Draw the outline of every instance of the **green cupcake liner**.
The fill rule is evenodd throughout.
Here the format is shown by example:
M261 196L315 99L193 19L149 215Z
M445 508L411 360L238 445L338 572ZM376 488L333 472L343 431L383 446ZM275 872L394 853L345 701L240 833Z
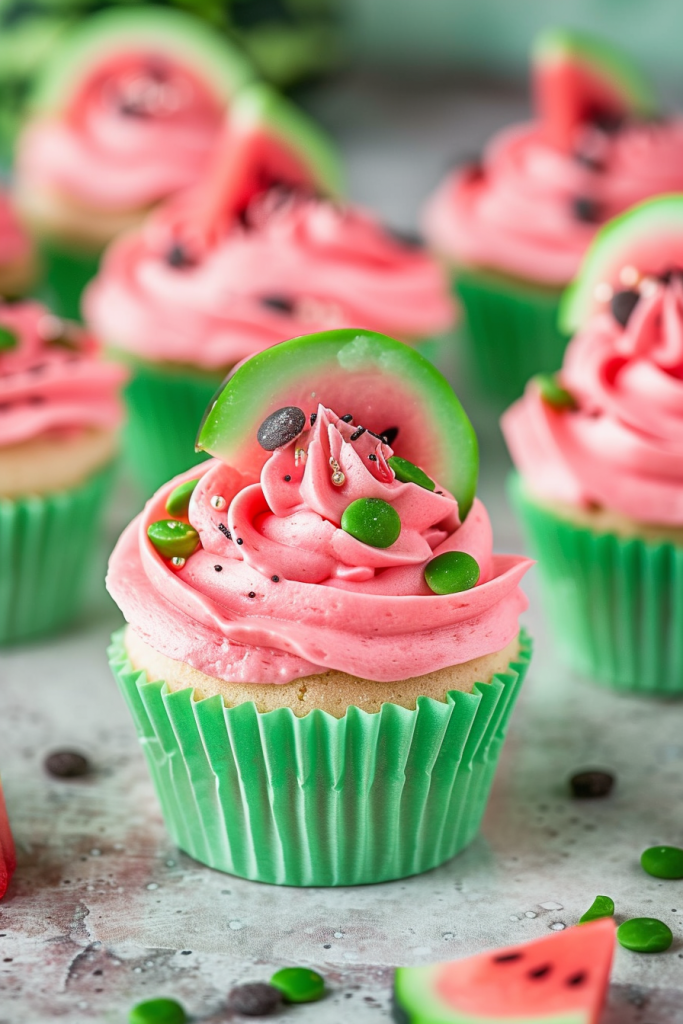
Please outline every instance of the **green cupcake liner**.
M520 517L531 551L538 560L545 610L564 658L574 669L597 682L621 691L661 697L683 697L683 549L671 543L660 543L596 532L562 518L530 498L519 475L511 480L511 498Z
M172 478L206 459L207 455L195 452L194 445L199 425L208 405L224 378L224 373L204 373L192 369L153 364L134 359L114 349L110 354L126 363L132 374L124 392L128 413L128 419L123 438L124 455L135 476L148 495Z
M300 719L287 708L260 714L251 702L227 709L219 695L195 702L192 688L172 693L164 681L148 682L145 673L133 670L120 631L113 636L109 654L111 668L133 717L168 828L175 843L192 857L216 869L253 880L295 886L338 886L385 881L424 872L453 857L475 837L481 822L512 709L531 658L531 640L522 632L519 657L489 683L475 685L473 693L450 692L445 703L421 696L414 711L389 703L373 715L353 707L339 720L316 708Z
M100 260L100 254L87 251L59 243L51 239L42 239L39 243L39 251L43 273L39 294L55 313L62 317L81 322L83 318L81 312L81 296L86 286L96 275Z
M508 405L521 395L528 380L538 372L555 372L560 368L567 341L558 331L557 320L561 290L541 287L513 281L495 273L457 268L454 278L454 290L465 310L465 322L460 332L460 342L469 370L482 394L500 405Z
M114 473L114 467L110 465L76 488L41 496L33 496L15 500L0 498L0 644L8 644L52 632L68 624L80 610L102 512Z

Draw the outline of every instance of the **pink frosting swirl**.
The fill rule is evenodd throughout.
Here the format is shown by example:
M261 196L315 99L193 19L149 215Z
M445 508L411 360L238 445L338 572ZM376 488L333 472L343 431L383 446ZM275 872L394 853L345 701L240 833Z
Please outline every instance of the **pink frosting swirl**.
M31 251L31 245L27 234L21 225L7 196L0 191L0 268L7 266L15 262L27 259Z
M481 166L451 173L432 198L425 211L425 234L436 249L456 262L502 271L518 277L557 287L566 284L575 274L599 225L639 201L658 194L683 190L683 119L660 122L628 122L616 132L606 132L588 124L579 133L577 152L571 155L545 142L540 124L534 123L502 131L487 147ZM584 206L583 221L576 212L582 201Z
M115 429L123 420L123 410L119 395L120 388L126 377L126 371L119 365L103 362L95 340L75 325L66 325L37 303L27 302L22 304L0 305L0 330L11 332L16 342L10 347L4 347L0 338L0 447L7 447L44 435L55 437L69 436L86 428Z
M156 495L121 537L110 563L107 587L133 628L155 649L219 679L257 683L282 683L331 668L380 682L418 676L503 649L518 632L518 618L527 601L517 585L531 563L520 557L493 554L490 523L485 508L478 500L461 526L455 499L436 484L435 492L396 479L387 462L393 450L367 431L356 438L357 428L320 405L314 426L285 448L277 450L265 464L259 482L253 483L222 462L212 461L174 481ZM201 545L178 571L159 555L147 537L148 525L167 516L164 503L173 484L200 476L190 503L189 520L199 532ZM399 540L386 549L368 546L340 528L342 511L359 497L376 497L390 503L402 518ZM466 551L478 561L481 573L478 585L469 591L437 596L424 583L424 567L435 555L454 550ZM335 458L346 479L341 488L331 482L330 458Z
M455 313L443 271L426 253L391 236L365 211L325 201L272 193L251 206L248 225L237 222L223 242L209 250L199 262L178 268L168 261L169 236L163 215L157 215L146 226L119 239L108 249L98 276L87 290L83 305L87 319L98 334L114 344L147 359L191 363L207 369L225 368L283 339L335 327L361 327L410 341L441 333L451 326Z
M103 64L85 80L61 117L42 116L29 123L20 138L17 159L20 176L26 188L47 186L86 205L109 210L141 209L193 183L205 166L223 124L223 104L202 79L188 68L162 57L131 53L118 56Z
M560 377L564 387L576 398L576 410L555 409L542 399L537 384L531 381L524 396L503 415L502 427L515 464L536 495L578 506L598 505L643 523L674 526L683 526L683 281L675 275L669 283L659 282L643 293L624 328L608 313L601 313L569 344Z

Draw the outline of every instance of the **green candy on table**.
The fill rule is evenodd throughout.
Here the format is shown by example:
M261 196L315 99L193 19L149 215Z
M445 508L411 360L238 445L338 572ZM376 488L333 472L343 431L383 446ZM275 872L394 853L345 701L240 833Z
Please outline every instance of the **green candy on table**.
M542 400L547 404L556 409L576 409L576 402L573 396L558 383L556 375L552 374L537 374L533 379L539 390Z
M598 895L591 906L581 917L579 923L583 924L598 919L610 917L614 916L615 907L613 899L608 896Z
M465 591L476 586L480 576L480 567L474 558L466 552L460 551L449 551L437 556L428 563L424 571L424 577L427 584L435 594L444 595Z
M279 970L270 978L270 984L281 991L285 1003L304 1003L318 1001L325 995L325 982L322 976L316 972L306 968L293 967Z
M673 935L669 927L663 922L653 918L634 918L622 923L617 930L617 939L623 947L632 951L646 953L654 953L666 951L673 943Z
M18 337L15 331L4 325L0 325L0 352L14 349L18 343Z
M198 479L192 479L176 486L168 497L165 506L167 512L171 515L177 517L184 516L187 514L191 497L199 481Z
M370 546L384 549L390 547L399 537L401 530L401 520L395 509L385 500L374 498L361 498L352 502L343 512L341 520L341 528L356 539Z
M175 1000L164 998L158 998L137 1004L129 1013L129 1024L186 1024L188 1018L182 1006Z
M641 857L641 865L646 872L655 877L665 879L683 879L683 849L671 846L655 846L644 851Z
M189 524L176 520L160 520L149 525L147 533L151 542L164 558L187 558L195 551L199 543L199 537L197 531Z
M421 469L408 460L397 456L392 456L387 460L389 465L394 472L396 479L402 482L411 482L428 490L433 492L436 486L433 480Z

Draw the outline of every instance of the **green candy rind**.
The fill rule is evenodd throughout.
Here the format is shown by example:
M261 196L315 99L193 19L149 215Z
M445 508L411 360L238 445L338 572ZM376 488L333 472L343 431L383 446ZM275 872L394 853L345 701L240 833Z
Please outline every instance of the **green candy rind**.
M461 592L471 589L477 584L480 576L480 567L474 558L466 552L456 551L442 553L430 561L425 568L424 577L427 584L436 595L443 595Z
M136 1005L129 1013L129 1024L186 1024L187 1016L182 1006L176 1000L162 998L145 1001Z
M18 346L18 335L14 330L4 325L0 325L0 352L12 350Z
M611 897L607 896L598 895L589 909L580 918L579 923L583 924L598 919L612 917L615 911L615 907L614 902Z
M180 557L187 558L195 551L199 543L199 537L197 531L188 524L177 520L161 520L151 524L148 528L147 534L150 541L159 553L166 558Z
M646 872L654 877L671 880L683 878L683 849L669 846L658 846L646 849L641 856L641 865Z
M270 978L270 984L279 989L286 1003L305 1003L319 1001L325 994L325 982L321 975L309 969L292 967L279 970Z
M624 266L633 265L642 273L662 273L673 265L683 265L683 195L664 195L641 203L613 219L599 230L587 252L578 275L562 297L559 313L559 328L569 336L586 323L595 307L595 290L597 285L604 282L613 285L615 292L624 286L618 283L618 272Z
M436 487L435 483L426 473L413 463L399 456L392 456L387 460L389 465L394 472L396 479L402 482L410 482L433 492Z
M210 81L219 97L229 100L256 76L247 58L210 28L185 13L167 8L144 7L108 10L87 19L63 38L45 63L30 99L30 112L40 115L59 115L68 104L84 79L110 55L133 50L139 52L147 48L194 67L204 79Z
M255 440L258 426L272 412L286 405L295 405L311 413L320 401L330 407L343 402L346 408L335 409L338 415L353 413L355 421L376 432L408 423L396 442L402 453L448 490L458 501L460 517L464 521L474 499L478 473L478 450L476 436L469 419L447 381L429 361L407 345L373 332L350 329L323 332L283 342L253 356L232 373L210 404L197 436L196 449L209 452L246 474L257 476L268 455ZM392 384L398 396L390 418L388 412L393 397Z
M664 952L670 947L673 941L673 935L670 928L663 922L657 919L649 918L635 918L623 922L617 930L617 939L623 947L635 952L648 953Z
M187 514L191 497L199 481L198 477L178 485L170 494L167 499L165 507L167 512L174 517L181 517Z
M360 498L351 503L343 512L341 520L341 528L356 539L370 546L383 549L390 547L399 537L401 530L401 520L395 509L385 500L374 498Z
M569 410L577 408L577 404L573 396L557 382L556 375L550 374L538 374L533 379L539 391L541 397L544 402L554 408L560 410L564 409Z

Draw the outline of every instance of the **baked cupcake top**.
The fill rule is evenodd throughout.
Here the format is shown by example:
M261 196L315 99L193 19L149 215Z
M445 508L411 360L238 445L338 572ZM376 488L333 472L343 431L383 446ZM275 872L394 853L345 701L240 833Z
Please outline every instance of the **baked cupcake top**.
M365 210L304 195L276 190L254 200L242 218L235 220L223 239L205 249L199 258L187 258L156 217L154 223L120 238L107 251L100 272L87 291L84 302L85 316L96 332L116 346L146 359L190 363L206 369L222 369L283 339L331 327L356 326L387 333L407 341L440 334L451 326L455 314L443 270L420 248L385 231Z
M507 129L492 139L479 163L454 172L440 186L425 212L425 233L435 249L458 263L501 271L512 276L554 286L564 285L574 276L598 226L643 199L683 188L683 119L659 119L650 89L625 57L607 45L572 32L554 30L542 35L535 46L533 69L536 116L531 123Z
M530 382L523 397L503 415L502 427L515 464L532 491L540 497L580 507L609 509L639 523L678 527L683 525L683 195L646 202L618 219L599 234L574 285L564 301L563 317L565 328L578 330L566 351L563 367L555 379L538 377Z
M98 346L92 337L76 325L62 321L36 302L0 305L0 449L40 437L70 437L86 429L112 430L119 426L124 417L119 394L127 373L121 366L102 361Z
M477 471L476 442L465 413L439 372L412 349L379 335L348 329L292 340L248 360L233 374L208 412L197 443L218 457L161 488L122 536L109 564L108 589L137 633L156 650L227 682L282 683L330 668L380 682L410 678L503 649L518 632L518 616L527 604L518 584L530 563L522 557L493 555L491 528L485 507L473 497Z
M115 211L144 208L194 182L202 171L220 133L226 109L237 89L250 79L251 72L241 56L203 24L176 11L143 8L103 12L76 29L45 68L37 87L29 120L19 140L17 162L22 194L36 187L89 207Z

